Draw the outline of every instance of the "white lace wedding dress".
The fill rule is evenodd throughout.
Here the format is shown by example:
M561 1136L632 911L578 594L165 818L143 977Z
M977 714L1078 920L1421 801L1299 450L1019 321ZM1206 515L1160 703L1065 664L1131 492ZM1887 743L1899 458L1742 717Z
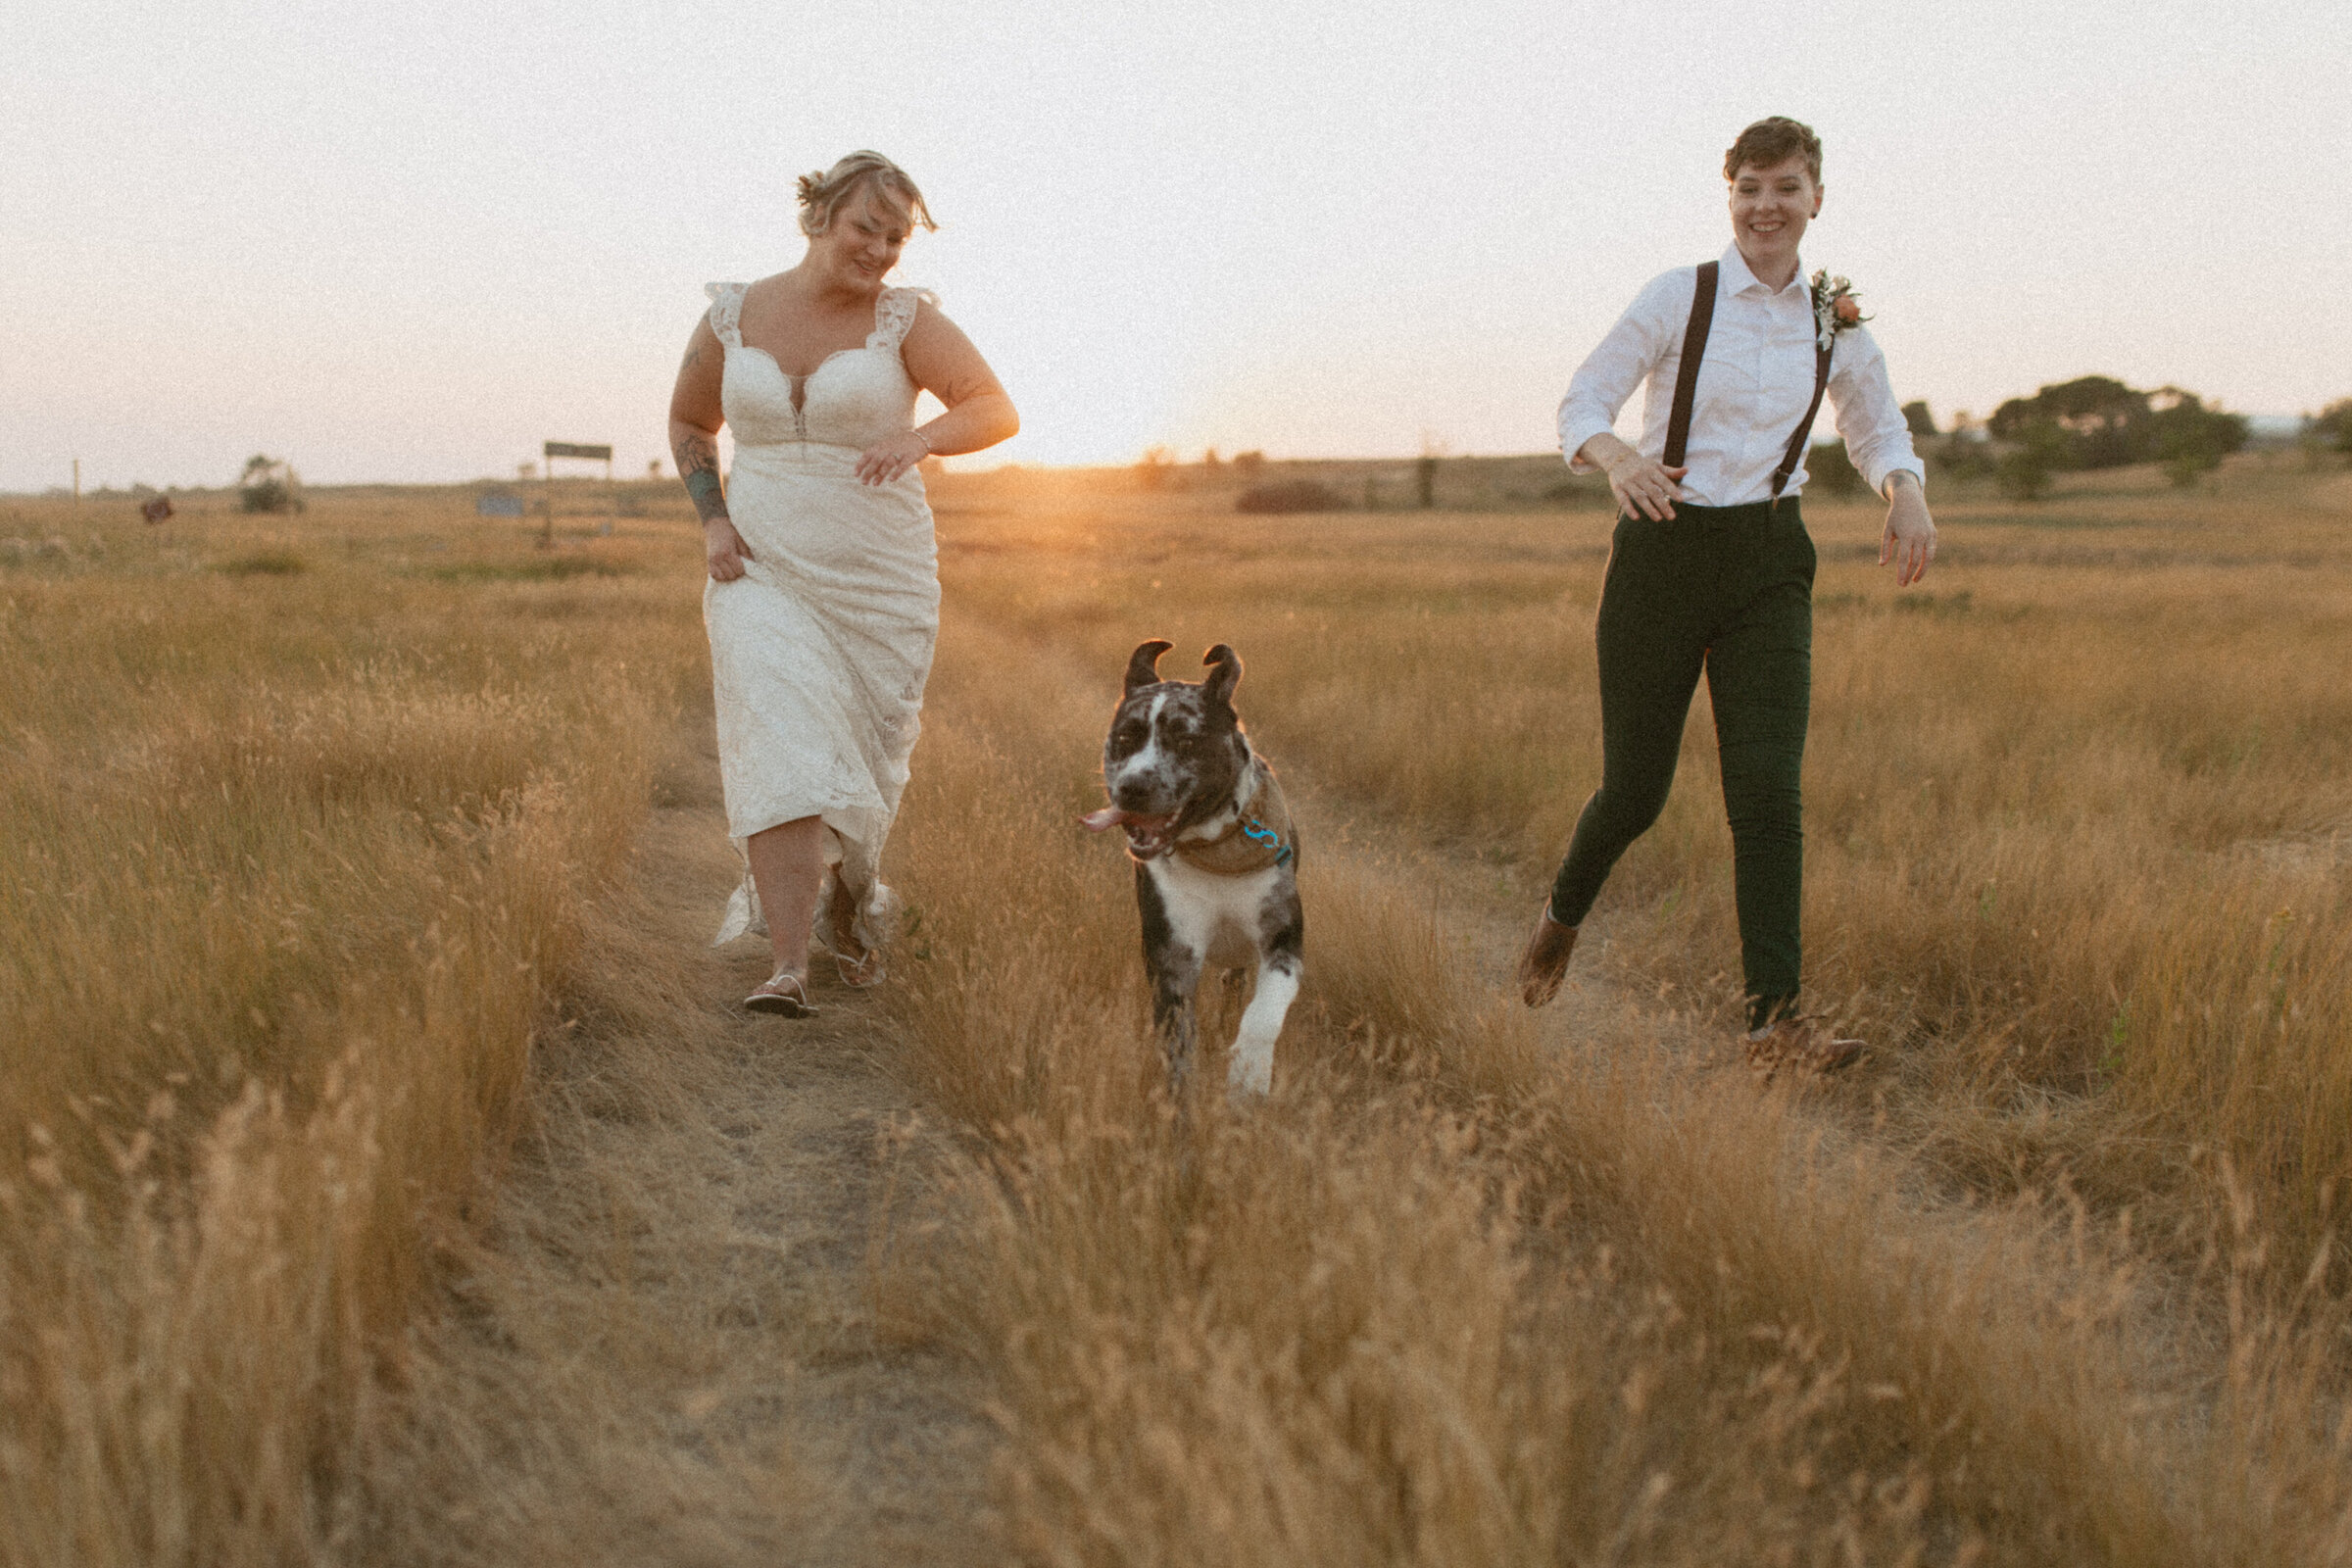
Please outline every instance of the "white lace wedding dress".
M738 327L745 283L712 283L710 320L724 351L722 408L736 444L727 490L729 514L752 554L742 578L706 584L704 607L712 659L718 743L729 832L738 845L759 831L806 816L821 817L825 856L857 902L858 939L873 948L885 941L894 899L878 875L882 852L906 784L938 627L939 593L933 522L916 470L877 487L859 482L854 466L862 449L910 426L917 390L900 356L921 295L909 288L884 289L864 346L832 354L806 377L789 376L768 352L744 344ZM765 928L747 867L716 941Z

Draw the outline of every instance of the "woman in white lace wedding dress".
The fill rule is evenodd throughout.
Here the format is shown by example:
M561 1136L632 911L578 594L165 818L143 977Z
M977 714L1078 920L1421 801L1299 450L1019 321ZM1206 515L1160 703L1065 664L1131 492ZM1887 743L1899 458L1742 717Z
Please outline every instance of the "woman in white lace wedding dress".
M679 472L705 522L708 571L705 597L727 817L749 867L718 937L723 942L765 923L775 955L774 973L745 1003L754 1009L800 1017L809 1011L806 962L822 884L828 944L850 985L878 980L891 893L879 880L880 857L906 782L937 629L939 597L933 528L917 466L923 456L980 451L1016 431L1018 416L981 356L922 292L883 285L915 222L931 222L914 183L880 154L858 153L800 181L801 225L809 245L798 267L757 282L709 284L710 308L689 345L673 394L669 430ZM733 470L722 488L714 439L722 422L735 433ZM947 410L918 430L911 417L918 391L930 390Z

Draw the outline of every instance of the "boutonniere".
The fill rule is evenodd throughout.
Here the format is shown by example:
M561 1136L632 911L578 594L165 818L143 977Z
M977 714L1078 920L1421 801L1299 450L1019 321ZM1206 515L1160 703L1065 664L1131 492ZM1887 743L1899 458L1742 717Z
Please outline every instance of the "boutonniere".
M1857 326L1869 318L1862 314L1857 295L1847 277L1831 275L1824 270L1815 271L1810 281L1811 295L1817 327L1817 347L1825 352L1831 348L1837 333Z

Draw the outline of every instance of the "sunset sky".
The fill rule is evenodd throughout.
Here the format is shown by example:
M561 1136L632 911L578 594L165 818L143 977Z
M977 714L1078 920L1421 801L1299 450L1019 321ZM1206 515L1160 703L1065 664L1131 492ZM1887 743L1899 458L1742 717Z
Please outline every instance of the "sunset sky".
M2087 371L2189 388L2241 413L2293 414L2352 394L2347 172L2352 10L2339 3L1490 5L606 4L33 5L0 43L0 491L108 484L224 484L256 450L289 458L313 483L511 476L546 438L614 444L625 473L661 455L669 379L710 278L753 278L796 262L792 178L859 146L886 151L921 181L944 227L909 243L900 280L930 285L997 367L1027 427L985 462L1128 462L1150 445L1301 456L1544 451L1568 373L1648 275L1727 244L1720 155L1740 124L1776 111L1808 120L1828 144L1827 204L1804 257L1855 279L1903 398L1926 398L1939 419Z

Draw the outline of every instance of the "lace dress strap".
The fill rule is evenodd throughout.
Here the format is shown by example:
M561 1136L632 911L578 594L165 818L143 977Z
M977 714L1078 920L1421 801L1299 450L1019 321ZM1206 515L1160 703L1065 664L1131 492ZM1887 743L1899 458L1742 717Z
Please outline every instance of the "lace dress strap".
M748 285L741 282L711 282L706 284L706 294L712 302L709 312L709 318L715 334L724 347L742 348L739 326L741 307Z
M909 287L885 288L877 301L875 328L866 341L866 347L896 353L902 348L905 337L915 319L920 302L928 301L936 307L938 298L928 290Z

